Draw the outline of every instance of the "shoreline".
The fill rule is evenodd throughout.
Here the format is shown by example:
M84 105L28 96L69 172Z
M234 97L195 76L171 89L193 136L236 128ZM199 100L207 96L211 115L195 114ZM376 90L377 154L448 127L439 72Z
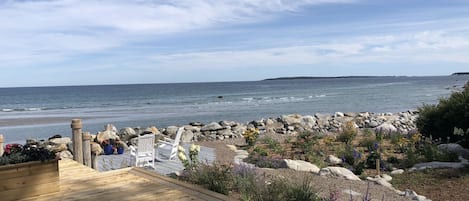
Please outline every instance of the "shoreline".
M223 140L233 138L240 138L245 130L249 128L258 128L262 133L286 135L294 134L299 132L308 131L327 134L340 131L341 127L348 121L353 121L358 128L367 129L383 129L395 132L406 133L416 129L415 120L418 116L418 112L409 110L404 112L388 113L358 112L352 112L318 113L309 115L291 114L282 115L275 117L270 117L243 122L239 122L228 120L223 120L208 122L187 122L183 124L160 127L153 125L141 128L137 125L129 125L117 128L116 133L121 134L123 130L129 128L143 131L150 128L155 127L157 131L155 134L161 134L165 135L172 134L167 130L173 130L177 127L182 126L186 128L185 136L185 141L192 139L194 141L206 141ZM16 127L7 129L13 132L11 133L1 132L5 137L6 142L25 140L29 138L44 139L54 135L59 134L65 137L70 137L71 131L68 125L73 118L69 117L30 117L26 118L16 118L0 119L0 130L10 127ZM19 129L31 126L32 134L35 128L47 127L50 124L54 124L63 125L63 129L70 131L64 133L52 132L45 136L38 137L33 134L26 136L19 136L9 139L8 135L12 136L15 129ZM84 117L84 127L83 131L88 131L90 124L102 123L101 129L107 124L101 120L93 122L101 117ZM91 134L97 134L98 132Z

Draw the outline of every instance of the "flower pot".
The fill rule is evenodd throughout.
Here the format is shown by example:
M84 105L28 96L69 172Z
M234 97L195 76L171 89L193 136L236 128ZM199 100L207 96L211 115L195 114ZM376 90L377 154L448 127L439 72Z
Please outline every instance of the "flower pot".
M107 145L105 145L103 149L104 149L105 156L106 155L110 155L114 153L113 146L109 144Z
M118 155L119 154L123 154L124 152L124 148L122 147L118 147L117 150Z

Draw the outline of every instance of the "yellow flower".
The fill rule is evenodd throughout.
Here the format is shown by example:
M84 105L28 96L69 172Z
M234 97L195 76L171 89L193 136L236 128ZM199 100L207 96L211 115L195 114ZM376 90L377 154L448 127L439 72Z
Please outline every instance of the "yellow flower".
M178 148L178 152L185 152L185 151L184 147L179 145Z
M178 157L181 161L186 161L187 160L186 156L184 152L179 152Z
M190 152L198 152L196 153L200 152L200 145L192 144L190 147Z

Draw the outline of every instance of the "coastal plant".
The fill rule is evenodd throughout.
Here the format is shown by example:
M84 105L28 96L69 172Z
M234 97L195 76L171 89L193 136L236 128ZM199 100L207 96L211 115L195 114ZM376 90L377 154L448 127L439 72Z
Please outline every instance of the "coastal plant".
M284 178L274 178L272 179L264 178L264 185L259 185L257 193L253 200L260 201L294 201L298 200L309 201L318 201L322 200L317 194L314 188L311 176L307 176L300 182L292 182Z
M254 146L259 135L259 129L257 128L249 128L242 133L244 134L242 134L245 139L246 143L250 146Z
M341 158L344 163L345 167L355 173L353 174L359 175L363 173L364 167L365 165L363 161L362 160L362 153L355 149L354 149L350 146L346 146L346 148L341 152L340 156Z
M199 161L198 159L198 155L200 151L200 145L191 144L190 148L189 149L189 158L186 157L186 152L184 147L180 146L178 146L178 157L183 164L186 170L187 169L195 168L198 165Z
M242 163L240 164L235 164L233 167L233 171L235 183L236 190L241 194L241 199L246 201L251 200L252 200L256 193L256 174L255 170L251 165L247 165L247 164Z
M353 121L349 121L343 126L342 130L337 138L339 141L343 142L348 145L350 145L355 138L358 132L358 130L355 123Z
M267 144L269 149L273 151L275 153L280 154L284 152L284 151L280 143L276 140L270 137L265 137L267 138L263 138L262 141L263 143Z
M417 127L422 134L428 137L432 136L437 139L440 138L447 139L451 142L459 143L466 148L469 147L469 135L455 135L454 128L455 127L465 130L469 129L469 82L467 82L463 91L453 93L447 98L441 98L438 104L430 105L425 104L418 108L419 115L416 121Z
M227 195L234 189L235 181L234 177L232 173L232 164L225 164L215 163L211 165L203 163L200 163L198 166L190 170L186 170L184 178L185 179L193 183L201 185L205 187L210 190L223 194Z

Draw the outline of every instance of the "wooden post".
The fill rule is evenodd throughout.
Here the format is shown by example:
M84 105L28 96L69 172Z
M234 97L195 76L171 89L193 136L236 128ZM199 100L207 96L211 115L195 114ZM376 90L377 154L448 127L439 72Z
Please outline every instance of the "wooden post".
M4 152L4 138L2 134L0 134L0 156L2 156Z
M376 165L377 175L380 176L380 160L378 159L376 159Z
M97 162L96 159L96 155L93 153L91 156L91 167L96 170L98 170Z
M81 119L72 119L71 128L72 128L73 144L74 153L73 154L73 159L78 162L78 163L83 164L83 154L82 135L82 124Z
M84 132L83 135L83 161L85 166L92 167L91 160L91 143L90 145L91 140L91 136L89 132Z

